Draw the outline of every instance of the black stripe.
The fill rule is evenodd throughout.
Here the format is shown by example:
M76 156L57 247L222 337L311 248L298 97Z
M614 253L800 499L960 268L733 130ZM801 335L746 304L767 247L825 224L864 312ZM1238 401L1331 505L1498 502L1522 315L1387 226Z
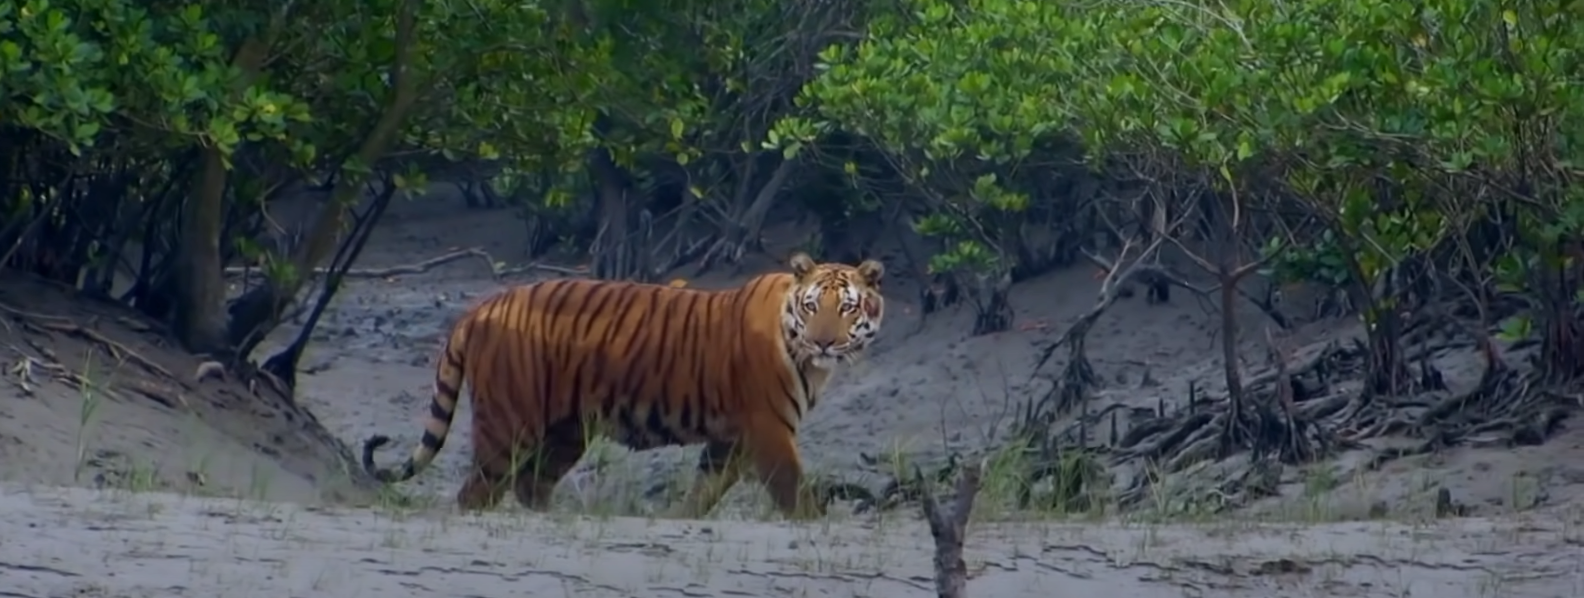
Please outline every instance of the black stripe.
M444 437L437 436L426 430L421 436L420 443L425 447L435 452L437 452L442 449L446 440Z
M708 329L720 325L717 318L708 317L719 309L718 303L707 296L690 297L686 306L687 314L680 329L676 331L676 338L668 339L678 348L687 348L687 354L678 356L688 367L687 376L679 387L690 390L677 400L689 402L703 402L718 409L724 407L721 402L731 399L711 392L711 368L716 368L715 373L724 376L731 376L734 359L727 355L720 363L708 363L717 347L710 346ZM671 353L682 353L681 349L675 350Z
M655 405L649 410L647 419L645 423L648 431L659 439L661 443L668 445L682 445L682 440L664 420L665 405Z
M430 401L429 407L430 417L449 423L453 418L454 411L449 411L442 405L436 401Z
M797 382L799 386L798 390L807 400L811 409L815 400L805 371L800 368L796 370ZM798 409L798 416L800 420L806 416L802 402L797 401L794 395L792 403Z

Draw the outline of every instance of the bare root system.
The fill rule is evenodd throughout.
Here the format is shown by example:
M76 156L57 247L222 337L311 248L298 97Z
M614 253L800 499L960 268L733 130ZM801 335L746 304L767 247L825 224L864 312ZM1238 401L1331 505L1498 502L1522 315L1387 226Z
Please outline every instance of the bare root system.
M1085 399L1099 382L1082 359L1066 365L1052 394L1063 407L1082 409L1058 426L1050 397L1030 401L1006 449L1023 455L1021 505L1032 506L1028 489L1043 483L1060 489L1055 504L1068 510L1081 509L1113 472L1127 469L1146 472L1118 488L1108 490L1120 509L1141 505L1158 482L1168 476L1241 455L1244 459L1220 470L1213 492L1221 498L1213 510L1231 509L1275 492L1283 467L1316 462L1345 451L1373 450L1366 466L1372 470L1400 458L1462 446L1505 447L1542 444L1558 432L1563 421L1584 402L1584 391L1545 385L1539 372L1503 361L1489 337L1446 312L1429 311L1406 325L1400 341L1412 388L1400 396L1373 395L1360 389L1369 354L1364 342L1334 342L1296 356L1267 332L1268 364L1247 376L1243 408L1234 410L1226 397L1204 397L1196 384L1175 408L1162 401L1153 409L1114 404L1092 412ZM858 510L889 509L926 499L924 479L916 475L893 477L877 495L847 483L827 495L858 500ZM1454 392L1434 363L1443 354L1478 350L1486 356L1485 373L1473 387ZM1369 441L1385 437L1415 439L1411 447L1374 448ZM959 474L959 456L953 455L934 477L937 482ZM1063 335L1062 343L1081 343L1082 334ZM1509 354L1534 344L1520 341L1508 347Z

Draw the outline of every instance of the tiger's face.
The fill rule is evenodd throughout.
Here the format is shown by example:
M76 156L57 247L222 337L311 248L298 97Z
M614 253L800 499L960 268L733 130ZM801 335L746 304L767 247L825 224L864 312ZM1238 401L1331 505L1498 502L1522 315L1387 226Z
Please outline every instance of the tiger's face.
M884 266L877 260L866 260L857 266L838 263L817 263L805 253L798 252L789 260L794 282L788 293L782 316L782 324L789 348L795 357L823 369L829 369L839 364L850 363L864 351L876 337L883 317L884 299L880 292L880 282L884 274Z

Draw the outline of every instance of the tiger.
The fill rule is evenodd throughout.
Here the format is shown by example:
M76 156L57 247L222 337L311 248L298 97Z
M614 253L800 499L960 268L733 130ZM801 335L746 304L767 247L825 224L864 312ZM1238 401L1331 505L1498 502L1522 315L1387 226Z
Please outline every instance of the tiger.
M683 498L678 515L695 518L706 515L751 466L778 510L790 520L824 517L825 506L806 485L796 437L802 419L818 403L835 368L858 361L876 339L884 314L883 263L870 258L857 265L817 261L798 251L787 262L791 269L759 275L733 289L707 290L613 280L557 279L510 287L485 298L464 313L451 328L436 365L433 392L420 441L398 472L377 467L373 454L391 438L376 433L365 440L362 453L363 470L385 484L409 480L432 462L446 442L465 380L473 400L471 470L454 497L463 512L497 507L509 486L520 506L539 511L549 510L552 490L583 456L589 440L599 434L637 452L667 446L702 445L692 486Z

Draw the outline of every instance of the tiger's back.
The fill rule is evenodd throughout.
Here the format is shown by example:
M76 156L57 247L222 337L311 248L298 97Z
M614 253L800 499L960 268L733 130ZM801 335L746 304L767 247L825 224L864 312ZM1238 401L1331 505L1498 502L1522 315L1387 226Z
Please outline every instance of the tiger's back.
M568 425L610 437L634 450L699 443L734 436L741 412L770 403L739 401L751 383L787 386L795 374L785 361L775 326L754 326L752 313L778 301L791 281L787 274L758 277L742 288L725 291L705 291L620 282L564 279L513 288L482 304L468 316L463 375L470 385L481 432L494 436L516 431L586 435L582 430L561 430ZM491 439L498 444L511 440L504 436Z
M835 350L838 324L826 319L823 333L812 333L820 303L809 298L826 298L832 311L865 317L867 337L842 343L856 355L878 328L880 309L878 261L861 265L815 264L805 256L793 257L794 272L762 275L733 290L708 291L615 281L563 279L509 288L484 300L464 314L454 326L436 369L435 391L422 440L399 475L376 468L372 451L389 440L381 436L365 442L364 467L384 481L407 479L432 460L444 444L464 381L473 397L473 471L458 494L458 504L467 509L492 507L512 485L520 503L544 509L556 482L575 466L591 436L606 436L637 451L671 445L706 444L700 459L700 480L689 496L692 511L707 510L738 477L742 454L755 464L778 504L789 513L808 498L787 484L802 477L795 441L799 421L815 403L835 361L850 358ZM825 335L811 346L807 338Z

